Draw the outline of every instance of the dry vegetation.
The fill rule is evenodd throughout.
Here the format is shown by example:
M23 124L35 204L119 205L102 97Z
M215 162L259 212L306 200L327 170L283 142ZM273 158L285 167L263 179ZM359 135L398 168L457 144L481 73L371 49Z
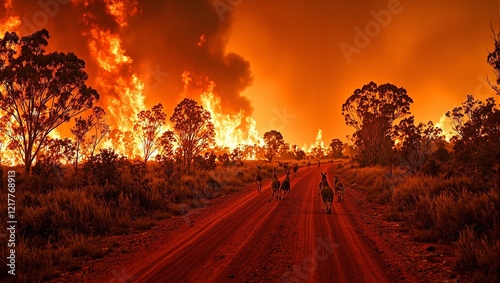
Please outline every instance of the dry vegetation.
M494 205L500 203L500 198L498 185L487 186L477 179L465 174L448 177L442 176L428 176L421 174L410 174L399 169L388 170L382 167L372 167L358 168L354 166L348 166L342 169L344 178L350 183L357 183L356 188L365 192L369 200L385 205L385 216L390 220L402 222L402 227L407 230L415 240L430 242L452 242L457 248L455 263L456 268L462 272L471 273L475 282L500 282L500 209Z
M194 175L185 175L174 170L167 176L161 164L150 162L145 173L143 163L136 163L123 159L116 159L111 162L109 167L102 166L95 170L85 167L76 177L71 167L65 167L54 170L39 168L30 176L18 174L16 178L17 217L19 224L17 244L18 273L15 279L20 282L33 282L56 277L65 272L80 269L85 259L105 257L111 250L100 250L98 243L102 237L115 234L125 234L150 228L156 221L176 215L182 215L194 208L205 205L208 200L242 189L246 184L253 182L256 164L248 161L243 164L229 163L225 165L218 164L215 170L198 170ZM262 176L269 179L272 169L272 165L262 164ZM1 193L0 210L7 211L5 189ZM6 263L0 267L2 277L7 275ZM7 245L1 245L1 254L7 254ZM5 223L5 213L0 220ZM19 166L16 171L23 171Z

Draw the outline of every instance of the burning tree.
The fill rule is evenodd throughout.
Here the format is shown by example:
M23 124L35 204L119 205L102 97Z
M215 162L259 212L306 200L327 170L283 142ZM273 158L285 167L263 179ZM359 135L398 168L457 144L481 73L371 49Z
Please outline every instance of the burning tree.
M41 30L31 35L20 38L14 33L6 33L0 41L0 110L5 114L1 119L2 128L10 140L9 147L18 151L23 158L26 174L30 173L32 163L35 159L41 147L45 143L49 133L62 124L67 122L73 117L92 107L94 101L99 98L97 91L86 85L88 76L84 69L85 62L72 53L53 52L46 55L44 48L48 45L49 34L47 30Z
M270 162L271 162L276 155L285 144L283 137L281 133L275 130L267 131L264 135L264 140L266 145L265 156Z
M157 157L166 158L171 158L173 157L175 153L174 146L175 140L175 136L174 132L170 131L165 131L158 139L157 143L158 145L158 152Z
M410 113L410 105L414 101L407 95L407 91L403 88L399 88L391 84L385 84L378 86L373 82L355 90L342 106L342 113L348 126L353 126L356 130L353 136L355 140L355 145L360 151L359 159L363 165L388 164L392 158L392 147L394 143L391 136L391 131L393 126L393 122L404 117Z
M163 111L163 107L161 103L153 106L151 110L144 110L137 114L137 120L134 126L134 130L137 131L142 143L142 147L144 156L144 163L146 164L149 159L154 152L158 150L158 140L160 137L161 129L164 124L166 119L166 115Z
M174 125L175 135L178 146L179 145L183 163L185 170L190 173L192 161L198 155L214 144L214 139L215 135L214 126L211 120L211 116L210 112L206 110L194 100L186 98L175 107L174 112L170 120Z
M294 158L298 160L302 160L306 158L306 154L304 150L297 145L292 145L292 148L291 146L294 156Z

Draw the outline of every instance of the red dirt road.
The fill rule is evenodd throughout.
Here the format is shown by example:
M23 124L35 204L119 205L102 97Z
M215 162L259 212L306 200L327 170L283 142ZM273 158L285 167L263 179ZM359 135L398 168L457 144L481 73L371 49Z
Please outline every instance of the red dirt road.
M333 202L331 214L322 213L320 198L317 194L320 172L326 172L332 166L328 164L320 167L301 168L297 177L291 176L291 192L285 196L284 200L273 200L268 202L271 192L269 180L265 180L262 193L258 193L254 185L254 190L246 190L237 197L228 197L225 204L201 217L185 231L174 233L159 246L147 254L122 266L130 280L134 282L325 282L392 282L397 281L396 277L388 272L385 264L373 248L361 234L359 228L352 219L346 206L350 206L347 193L345 203ZM120 282L115 276L110 278L100 278L96 281ZM330 172L328 177L330 184L334 179ZM189 215L183 219L189 222ZM285 177L281 174L280 181Z

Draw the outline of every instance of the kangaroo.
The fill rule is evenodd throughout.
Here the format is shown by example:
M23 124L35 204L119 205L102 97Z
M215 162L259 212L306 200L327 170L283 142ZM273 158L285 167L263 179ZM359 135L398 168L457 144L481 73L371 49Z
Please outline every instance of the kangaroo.
M276 175L276 167L274 167L273 171L272 184L271 182L272 191L272 195L268 201L269 202L270 202L272 198L276 193L276 199L279 199L280 183L280 182Z
M279 190L283 191L283 194L281 198L282 199L285 197L283 196L290 192L290 180L289 176L291 173L290 171L286 171L286 176L284 180L283 180L281 184L281 189Z
M321 195L323 203L322 207L322 211L326 211L326 213L330 214L331 212L331 207L333 200L334 195L332 189L328 183L326 175L326 173L320 173L322 177L322 179L320 183L320 189L318 193L319 194Z
M257 172L255 176L254 181L257 186L258 191L260 194L262 187L262 178L260 174L261 167L259 166L257 166Z
M299 167L297 163L295 163L293 167L294 178L295 176L296 178L299 168Z
M337 197L337 202L343 202L344 198L344 185L339 180L339 176L337 175L335 176L334 177L334 188L335 194Z

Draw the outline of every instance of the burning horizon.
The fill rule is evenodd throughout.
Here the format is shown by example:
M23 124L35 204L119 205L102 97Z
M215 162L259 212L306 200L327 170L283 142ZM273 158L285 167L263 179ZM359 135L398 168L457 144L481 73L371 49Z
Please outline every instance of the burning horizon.
M242 145L263 144L262 135L266 130L275 129L281 131L287 143L300 145L308 153L314 147L328 148L329 141L336 137L346 142L345 136L352 133L340 113L341 105L352 92L372 80L381 83L390 82L407 89L414 101L411 110L417 122L433 121L447 133L451 130L443 115L463 101L469 92L482 99L493 94L486 83L492 72L485 59L492 42L488 22L494 22L498 17L496 3L435 4L426 2L387 1L367 2L360 6L356 4L325 3L318 5L299 3L274 3L264 5L260 2L241 1L236 4L217 6L218 1L202 0L189 2L177 1L157 2L132 0L76 0L18 1L0 0L0 32L15 31L23 36L43 28L49 30L51 37L47 51L73 52L85 61L90 85L99 91L101 98L98 104L108 112L107 124L117 131L107 142L123 154L127 151L123 141L127 131L131 131L136 114L161 102L169 118L176 104L184 97L193 98L211 112L217 135L216 147L233 149ZM69 136L70 125L64 125L56 135ZM427 23L416 24L422 15L427 15ZM343 46L352 46L354 51L349 54ZM370 32L369 25L379 25ZM136 148L131 154L137 155L140 150ZM254 21L257 13L262 21Z

